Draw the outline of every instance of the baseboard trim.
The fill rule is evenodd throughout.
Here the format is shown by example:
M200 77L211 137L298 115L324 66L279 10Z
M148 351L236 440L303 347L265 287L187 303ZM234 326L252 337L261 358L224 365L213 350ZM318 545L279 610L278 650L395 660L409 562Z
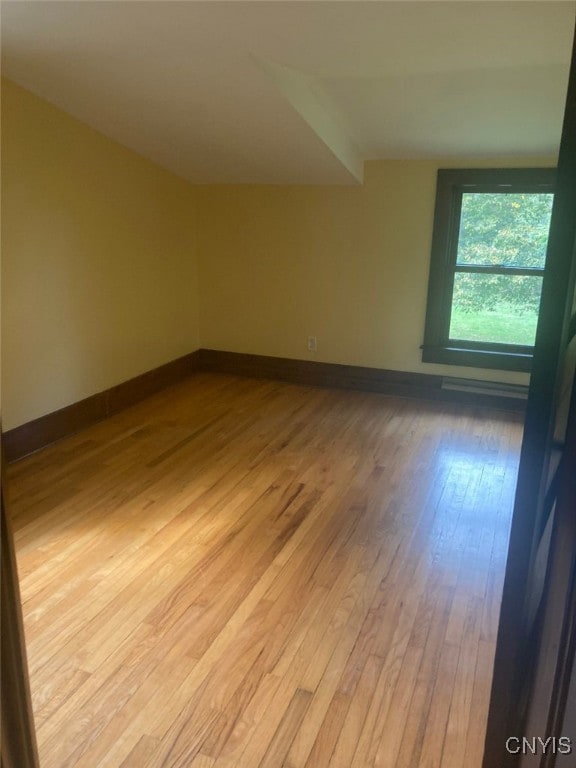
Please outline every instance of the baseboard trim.
M204 349L199 349L200 370L260 378L277 379L291 383L368 391L399 396L458 403L495 409L523 412L526 405L525 400L516 395L481 391L483 382L475 382L479 387L468 391L443 387L444 376L319 362Z
M520 412L525 410L526 402L517 396L444 388L442 376L319 362L204 349L200 349L106 390L8 431L2 435L6 461L14 461L125 409L173 384L177 383L198 372L209 372L278 380L302 385L359 390L419 399L460 403L464 405Z
M199 370L199 351L197 350L113 387L5 432L2 437L6 461L14 461L38 450L62 438L69 436L130 406L171 385L181 381Z

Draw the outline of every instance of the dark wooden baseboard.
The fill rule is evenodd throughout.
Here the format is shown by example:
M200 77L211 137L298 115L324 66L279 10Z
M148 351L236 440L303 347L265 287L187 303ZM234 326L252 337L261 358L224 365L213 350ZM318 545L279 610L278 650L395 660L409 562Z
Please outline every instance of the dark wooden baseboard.
M199 351L195 351L113 387L8 431L2 435L6 460L13 461L27 455L57 440L75 433L124 409L167 387L184 379L199 370Z
M458 402L462 404L522 412L525 408L525 400L500 394L490 394L443 389L443 376L283 358L204 349L200 349L102 392L8 431L3 436L5 454L8 461L13 461L116 413L171 385L201 371L229 374L258 378L269 378L298 384L369 391L392 395L432 400Z
M111 388L106 392L108 400L108 416L116 413L160 391L168 386L175 384L185 379L200 369L200 357L199 350L195 351Z
M407 393L414 392L415 397L423 390L441 387L442 377L428 375L329 363L264 356L205 349L199 350L201 368L206 371L235 374L258 378L271 378L300 384L373 391L389 394Z
M199 349L199 364L201 370L260 378L270 378L299 384L369 391L398 396L459 403L496 409L523 412L526 406L525 399L506 394L496 394L488 392L472 392L444 387L445 377L422 373L403 372L391 370L254 355L203 349ZM481 387L484 382L470 382Z

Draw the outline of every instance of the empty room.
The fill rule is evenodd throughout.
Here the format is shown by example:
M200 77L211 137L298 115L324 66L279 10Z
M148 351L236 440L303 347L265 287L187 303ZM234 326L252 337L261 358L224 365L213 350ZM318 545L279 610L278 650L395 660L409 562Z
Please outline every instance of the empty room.
M570 75L576 2L244 2L2 2L2 302L3 604L3 764L8 768L500 768L524 764L521 736L545 737L540 725L554 710L555 765L564 767L564 724L576 709L576 682L549 687L550 678L569 680L568 562L566 457L573 442L573 275L569 242L574 181L574 76ZM560 609L550 595L567 595Z

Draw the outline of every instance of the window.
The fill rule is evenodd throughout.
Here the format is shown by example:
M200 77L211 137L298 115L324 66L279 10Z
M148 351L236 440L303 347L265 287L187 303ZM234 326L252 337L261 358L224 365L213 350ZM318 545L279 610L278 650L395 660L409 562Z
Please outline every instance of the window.
M437 191L425 333L422 361L526 371L530 370L540 299L552 205L555 171L551 169L460 169L438 171Z

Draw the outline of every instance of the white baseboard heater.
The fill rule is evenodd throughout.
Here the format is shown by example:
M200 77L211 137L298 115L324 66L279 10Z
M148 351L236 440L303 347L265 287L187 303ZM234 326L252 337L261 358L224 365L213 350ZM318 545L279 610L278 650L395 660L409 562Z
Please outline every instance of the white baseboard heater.
M457 378L453 377L443 377L441 388L445 390L460 391L472 394L480 394L484 395L514 398L521 400L526 400L528 395L528 386L511 384L490 382L478 380Z

